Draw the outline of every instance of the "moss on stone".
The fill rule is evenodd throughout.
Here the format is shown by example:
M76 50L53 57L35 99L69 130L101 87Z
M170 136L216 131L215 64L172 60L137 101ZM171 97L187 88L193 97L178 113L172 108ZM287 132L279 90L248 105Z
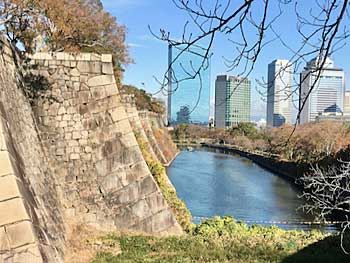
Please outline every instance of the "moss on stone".
M165 167L161 163L159 160L154 160L151 155L147 150L147 142L142 138L138 132L135 132L135 135L142 153L151 173L152 174L169 206L170 206L175 216L177 221L186 232L190 231L193 226L192 219L190 212L183 201L178 197L176 191L169 181L166 171Z

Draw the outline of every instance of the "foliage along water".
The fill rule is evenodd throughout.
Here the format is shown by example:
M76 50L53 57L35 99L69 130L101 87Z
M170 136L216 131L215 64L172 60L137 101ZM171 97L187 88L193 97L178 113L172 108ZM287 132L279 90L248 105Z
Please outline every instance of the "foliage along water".
M299 207L304 203L304 200L299 198L300 192L293 184L259 166L246 158L235 155L229 155L220 153L206 149L197 149L193 152L183 151L179 155L168 169L168 175L176 189L180 198L185 202L192 214L194 223L199 223L202 219L217 216L221 216L230 215L241 221L247 222L249 224L276 225L285 229L299 229L308 230L312 228L321 228L324 230L335 230L335 226L322 226L302 224L298 222L309 222L313 221L314 217L303 212Z

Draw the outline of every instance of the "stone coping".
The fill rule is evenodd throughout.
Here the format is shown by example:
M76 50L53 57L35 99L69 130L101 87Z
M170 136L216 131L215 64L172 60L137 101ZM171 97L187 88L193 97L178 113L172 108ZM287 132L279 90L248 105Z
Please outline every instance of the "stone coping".
M113 58L111 54L107 54L85 53L78 53L58 52L39 52L29 56L30 59L35 60L52 60L73 61L93 61L107 63L112 63L112 58Z

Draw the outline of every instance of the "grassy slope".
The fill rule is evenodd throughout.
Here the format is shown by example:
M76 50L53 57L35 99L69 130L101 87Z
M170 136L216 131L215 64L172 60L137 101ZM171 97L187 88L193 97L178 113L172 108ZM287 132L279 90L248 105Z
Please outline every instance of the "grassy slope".
M117 256L102 252L97 255L93 263L113 263L124 262L126 263L149 262L159 263L164 262L203 262L243 262L281 262L285 263L294 262L350 262L350 257L344 254L339 247L339 241L332 236L324 234L318 231L305 232L301 231L286 231L276 227L248 226L242 223L236 222L233 218L228 217L224 218L215 218L208 220L193 228L189 234L178 237L168 237L164 238L143 236L110 236L110 238L119 241L123 253Z

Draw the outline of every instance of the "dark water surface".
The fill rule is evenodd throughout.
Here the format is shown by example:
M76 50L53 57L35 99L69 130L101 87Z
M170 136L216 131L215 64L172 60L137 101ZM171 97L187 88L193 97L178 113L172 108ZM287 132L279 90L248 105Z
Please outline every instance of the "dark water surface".
M182 151L172 164L168 169L168 174L180 197L186 204L190 210L196 223L207 217L231 215L238 220L244 221L250 224L256 223L264 225L269 225L274 224L286 229L302 229L307 230L311 228L321 228L318 226L311 226L297 222L313 221L313 216L305 214L302 210L296 210L302 205L304 200L297 198L300 193L296 187L284 179L264 169L245 158L239 156L222 154L201 149L192 152ZM335 230L334 226L321 227L324 230Z

